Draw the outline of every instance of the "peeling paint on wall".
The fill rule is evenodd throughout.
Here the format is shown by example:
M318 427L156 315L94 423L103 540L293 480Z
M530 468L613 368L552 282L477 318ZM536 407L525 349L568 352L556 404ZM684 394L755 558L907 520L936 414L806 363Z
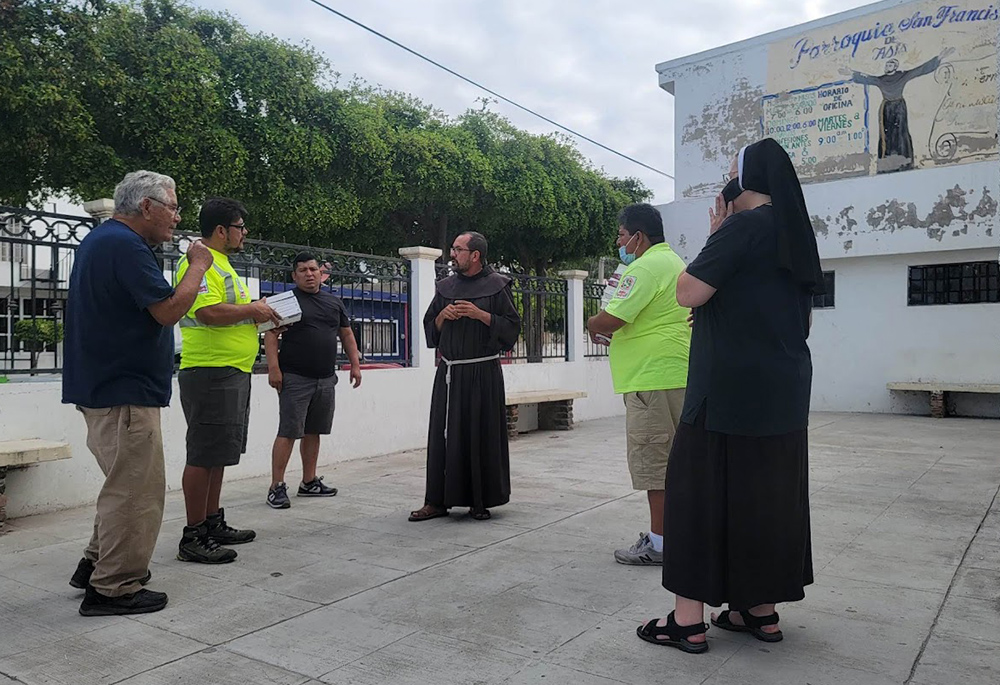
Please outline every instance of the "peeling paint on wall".
M814 166L810 176L803 175L800 179L802 183L825 182L859 175L857 169L869 163L870 155L866 153L857 153L822 159Z
M848 240L843 243L843 246L845 253L849 252L853 247L853 240Z
M744 78L731 84L729 94L705 104L699 116L690 115L681 132L681 146L698 145L704 161L716 163L722 160L731 160L742 147L759 139L762 89L759 85L752 85ZM685 189L683 197L696 197L717 192L717 186L710 184L702 184ZM723 173L728 170L728 161L719 169L720 184Z
M690 186L683 191L682 195L685 197L708 197L719 192L722 185L720 174L720 183L704 183L692 186Z
M967 233L969 223L982 219L989 219L997 216L998 203L991 195L988 188L984 187L980 201L972 211L967 211L968 197L977 191L967 191L956 185L939 198L925 218L918 217L915 202L904 203L895 199L871 209L867 215L867 222L872 230L892 233L909 228L925 229L930 239L941 241L946 231L957 222L962 224L956 235ZM986 234L991 234L991 228Z
M838 222L842 222L846 227L846 232L852 232L857 225L857 221L850 214L856 209L853 205L844 208L838 215Z
M842 237L846 234L856 234L855 228L858 222L852 215L856 208L852 205L844 208L834 217L828 214L824 219L815 214L811 218L816 236L824 238L829 238L832 227L838 237Z
M915 203L893 199L869 210L866 215L866 228L860 231L855 217L856 209L853 205L843 208L836 216L828 215L824 217L813 215L811 219L816 237L828 239L832 237L843 238L868 233L893 233L907 229L924 229L931 240L941 241L948 232L954 237L968 236L970 225L986 223L985 234L992 238L1000 204L987 187L983 187L978 202L971 206L978 191L974 189L967 191L956 185L943 193L925 217L919 215ZM844 242L845 251L853 249L853 241Z

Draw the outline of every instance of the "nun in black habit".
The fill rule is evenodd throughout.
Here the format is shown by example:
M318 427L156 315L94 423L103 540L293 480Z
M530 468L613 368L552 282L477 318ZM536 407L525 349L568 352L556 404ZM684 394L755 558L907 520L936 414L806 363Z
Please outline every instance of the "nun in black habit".
M472 517L481 520L490 518L489 508L508 503L510 494L510 477L504 382L499 356L514 347L520 332L520 317L513 303L510 278L494 271L486 265L487 243L483 235L473 232L457 236L451 250L455 273L437 283L435 296L423 319L428 345L439 350L440 357L433 388L429 426L424 507L410 514L409 521L421 521L447 515L449 507L469 507Z
M710 211L710 235L704 248L677 281L678 304L695 308L686 403L669 459L664 524L663 586L676 595L675 610L665 619L653 619L636 631L647 642L676 647L693 654L707 651L704 604L730 607L710 619L717 628L748 633L767 643L782 640L775 604L804 599L804 587L813 582L808 495L808 455L807 434L812 368L808 344L813 294L822 292L822 273L815 238L797 175L787 153L771 138L744 148L733 164L731 180Z

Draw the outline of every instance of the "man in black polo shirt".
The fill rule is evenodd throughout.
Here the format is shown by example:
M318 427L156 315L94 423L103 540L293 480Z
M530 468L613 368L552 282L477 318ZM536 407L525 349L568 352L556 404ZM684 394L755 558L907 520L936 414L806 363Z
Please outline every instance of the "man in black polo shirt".
M338 334L350 361L350 376L354 389L361 384L360 357L347 312L341 299L329 292L320 289L325 278L315 256L301 252L294 260L292 274L296 287L293 291L302 311L302 318L279 335L273 332L265 334L265 349L269 370L269 384L279 392L279 427L272 451L272 482L266 502L273 508L282 509L291 507L284 477L296 439L301 439L300 449L303 466L303 478L296 494L303 497L329 497L337 494L337 489L325 485L316 474L321 435L331 434L335 403Z

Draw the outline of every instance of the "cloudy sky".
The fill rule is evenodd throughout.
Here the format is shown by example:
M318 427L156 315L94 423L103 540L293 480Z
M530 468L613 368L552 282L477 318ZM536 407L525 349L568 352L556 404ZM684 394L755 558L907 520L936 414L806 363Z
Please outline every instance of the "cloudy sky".
M328 5L508 97L606 145L668 173L673 173L673 98L658 87L655 64L867 4L864 0L745 0L730 3L717 0L578 0L323 0ZM354 75L389 89L406 91L454 116L463 112L486 94L306 0L188 0L197 7L230 13L253 32L265 32L296 43L306 42L325 55L345 83ZM579 150L612 175L640 177L654 192L655 203L673 200L673 182L581 140ZM543 134L554 130L551 125L502 102L491 106L522 128Z

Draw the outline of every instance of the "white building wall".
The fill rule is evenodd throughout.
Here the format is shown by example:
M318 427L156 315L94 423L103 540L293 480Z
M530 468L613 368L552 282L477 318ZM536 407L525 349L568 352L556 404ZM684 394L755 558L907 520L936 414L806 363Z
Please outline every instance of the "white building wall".
M12 518L78 506L95 501L104 478L87 448L84 419L73 407L61 404L61 382L43 382L19 382L0 385L0 433L4 440L35 438L69 442L72 458L11 471L7 476L8 515ZM425 447L434 367L423 368L366 370L361 388L351 389L346 373L341 372L333 434L323 440L320 465ZM574 414L577 422L624 414L621 398L614 394L606 358L578 362L506 365L503 370L508 391L553 389L586 390L589 397L574 401ZM248 452L238 466L227 468L227 480L262 476L270 474L270 451L277 429L278 412L277 395L269 386L266 375L254 375ZM186 427L175 380L173 404L162 413L162 421L168 490L179 489L185 460L184 448ZM423 492L413 492L414 502L420 502ZM296 468L297 456L293 455L292 468Z
M810 343L814 359L813 407L822 411L858 411L887 413L930 414L927 393L888 393L885 383L897 381L1000 382L1000 306L993 304L907 306L908 266L997 259L996 249L826 260L823 267L836 273L836 293L835 308L815 310ZM994 396L954 396L956 407L962 415L1000 416L1000 401Z
M926 395L891 395L884 386L891 381L936 380L958 382L1000 382L1000 304L907 307L907 266L997 259L1000 246L1000 162L991 160L870 176L809 182L803 186L825 270L836 271L836 308L816 311L811 343L815 368L813 404L816 410L930 413ZM768 94L769 47L810 32L830 32L847 19L862 18L904 5L922 8L928 3L890 0L657 66L661 86L675 96L676 201L661 206L668 240L689 263L708 237L708 211L739 148L761 138L762 98ZM960 413L1000 417L1000 402L988 397L955 397Z

